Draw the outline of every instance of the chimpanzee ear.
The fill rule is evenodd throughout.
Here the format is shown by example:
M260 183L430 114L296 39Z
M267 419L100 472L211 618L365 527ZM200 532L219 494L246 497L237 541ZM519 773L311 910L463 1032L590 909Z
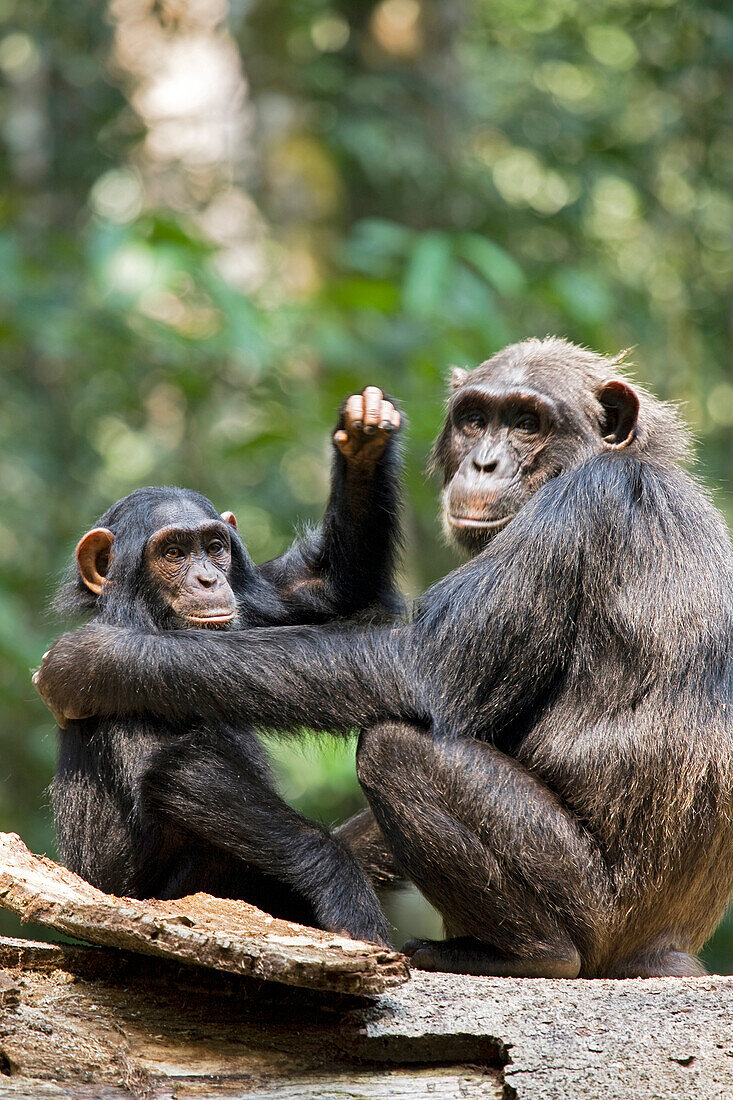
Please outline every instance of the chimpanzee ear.
M454 366L451 369L451 389L454 391L460 387L466 380L469 374L468 370Z
M639 406L639 399L634 389L626 383L618 379L613 379L603 384L598 396L605 414L602 430L604 442L610 447L619 449L628 445L635 439Z
M100 594L105 583L111 557L111 551L114 540L114 535L110 530L103 528L96 528L85 534L76 547L76 559L81 579L90 591L97 595Z
M229 511L225 511L221 513L221 518L223 521L231 526L236 530L237 528L237 522L236 517L233 512Z

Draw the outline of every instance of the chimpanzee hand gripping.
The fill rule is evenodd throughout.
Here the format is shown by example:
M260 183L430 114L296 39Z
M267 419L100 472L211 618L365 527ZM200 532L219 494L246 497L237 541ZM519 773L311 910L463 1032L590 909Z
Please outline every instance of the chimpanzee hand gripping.
M103 890L139 897L174 897L202 890L222 896L246 899L273 913L368 940L386 941L387 926L371 885L343 843L293 810L275 792L263 750L250 726L231 710L229 725L209 714L155 713L140 705L135 684L129 683L134 712L70 723L61 733L59 763L51 790L60 852L67 865ZM393 612L400 602L391 582L398 538L397 522L399 459L391 434L399 425L399 414L374 386L346 403L336 434L331 498L321 528L293 546L282 558L255 567L237 533L233 513L218 514L208 499L183 489L144 488L117 502L79 542L74 567L56 603L61 610L93 610L93 627L115 625L151 642L164 631L206 627L210 633L289 623L313 623L370 609ZM188 679L168 684L176 699L188 693Z
M143 707L161 715L241 718L272 727L362 728L357 769L371 808L399 864L443 914L449 940L411 944L415 965L496 975L621 976L696 974L702 969L694 956L723 915L733 882L733 838L731 834L733 555L722 519L680 465L686 439L673 411L624 379L618 363L555 338L512 346L471 372L456 371L447 420L434 449L434 465L444 473L443 510L447 529L476 557L432 588L408 625L349 631L302 627L215 635L189 631L179 639L101 624L60 640L41 670L41 692L66 715L131 712Z

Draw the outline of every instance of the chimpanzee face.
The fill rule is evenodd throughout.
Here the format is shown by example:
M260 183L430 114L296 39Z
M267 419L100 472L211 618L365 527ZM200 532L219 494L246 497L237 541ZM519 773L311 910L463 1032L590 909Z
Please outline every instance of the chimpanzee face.
M156 532L146 543L144 561L149 582L156 591L158 601L166 604L179 626L219 628L232 624L237 614L236 602L229 580L231 565L231 548L230 529L225 522L211 521L191 526L166 526Z
M499 388L479 384L463 386L456 394L449 412L451 429L454 472L443 491L444 522L456 541L467 547L483 542L506 526L519 509L551 473L552 462L547 453L558 426L558 411L552 399L525 388Z
M138 567L121 583L135 586L133 598L142 599L159 625L168 628L200 628L225 629L237 621L237 605L231 582L232 566L232 530L236 528L236 521L232 512L224 512L220 518L206 513L194 503L174 499L148 511L144 524L150 532L139 545ZM105 587L117 546L124 546L131 533L118 523L117 535L103 526L88 532L77 545L76 558L80 577L87 588L98 597Z
M445 424L433 451L433 466L443 472L442 511L445 534L462 550L472 555L484 548L488 541L509 524L518 511L546 482L603 449L627 447L634 439L639 402L635 391L621 379L590 378L583 350L564 344L562 362L530 362L521 354L523 345L517 345L472 371L454 371L452 396Z

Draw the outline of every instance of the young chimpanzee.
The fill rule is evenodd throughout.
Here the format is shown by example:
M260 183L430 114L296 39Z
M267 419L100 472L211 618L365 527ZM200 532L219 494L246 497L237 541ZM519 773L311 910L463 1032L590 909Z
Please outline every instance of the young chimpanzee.
M399 865L443 914L449 940L411 945L416 966L515 976L646 976L700 973L695 954L724 913L733 883L733 836L730 819L733 769L733 555L724 523L698 485L680 468L687 442L674 411L625 379L617 362L559 340L550 339L513 345L471 372L457 372L446 422L433 455L444 475L445 524L476 557L432 588L410 624L344 632L300 627L212 636L194 630L179 639L105 627L61 639L40 671L41 693L67 716L130 710L130 682L143 705L162 715L241 715L251 722L280 727L362 728L357 767L375 817ZM186 696L171 698L167 685L186 682Z
M72 723L61 731L59 760L52 795L59 849L65 864L98 887L119 895L168 898L200 891L248 900L275 914L368 940L385 941L387 927L370 884L341 841L288 806L274 790L265 754L252 728L235 717L229 724L189 715L185 720L152 715L136 705L136 686L129 683L133 714ZM92 609L95 623L117 624L144 634L197 627L229 631L275 624L317 622L366 610L393 612L400 603L392 584L398 531L398 454L392 436L400 415L374 386L349 399L336 433L332 491L321 530L296 543L283 557L256 568L239 538L233 513L218 514L209 500L185 489L143 488L118 501L78 543L74 568L56 603L62 611ZM179 699L189 692L188 676L169 684L170 696Z

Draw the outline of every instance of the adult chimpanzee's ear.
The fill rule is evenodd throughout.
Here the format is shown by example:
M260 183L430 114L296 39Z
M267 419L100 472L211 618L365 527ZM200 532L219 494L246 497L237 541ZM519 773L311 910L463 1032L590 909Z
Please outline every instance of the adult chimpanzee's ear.
M451 369L451 389L455 391L458 388L465 382L470 372L468 370L454 366Z
M101 592L106 580L106 575L109 568L114 535L110 530L103 528L96 528L85 534L76 547L76 560L81 578L88 589L97 595Z
M604 442L613 448L621 448L630 444L636 435L639 406L639 399L634 389L626 383L618 379L613 379L603 384L598 396L605 414L602 430Z
M233 527L236 531L237 527L237 521L235 516L233 512L229 511L225 511L221 513L221 519L226 523Z

